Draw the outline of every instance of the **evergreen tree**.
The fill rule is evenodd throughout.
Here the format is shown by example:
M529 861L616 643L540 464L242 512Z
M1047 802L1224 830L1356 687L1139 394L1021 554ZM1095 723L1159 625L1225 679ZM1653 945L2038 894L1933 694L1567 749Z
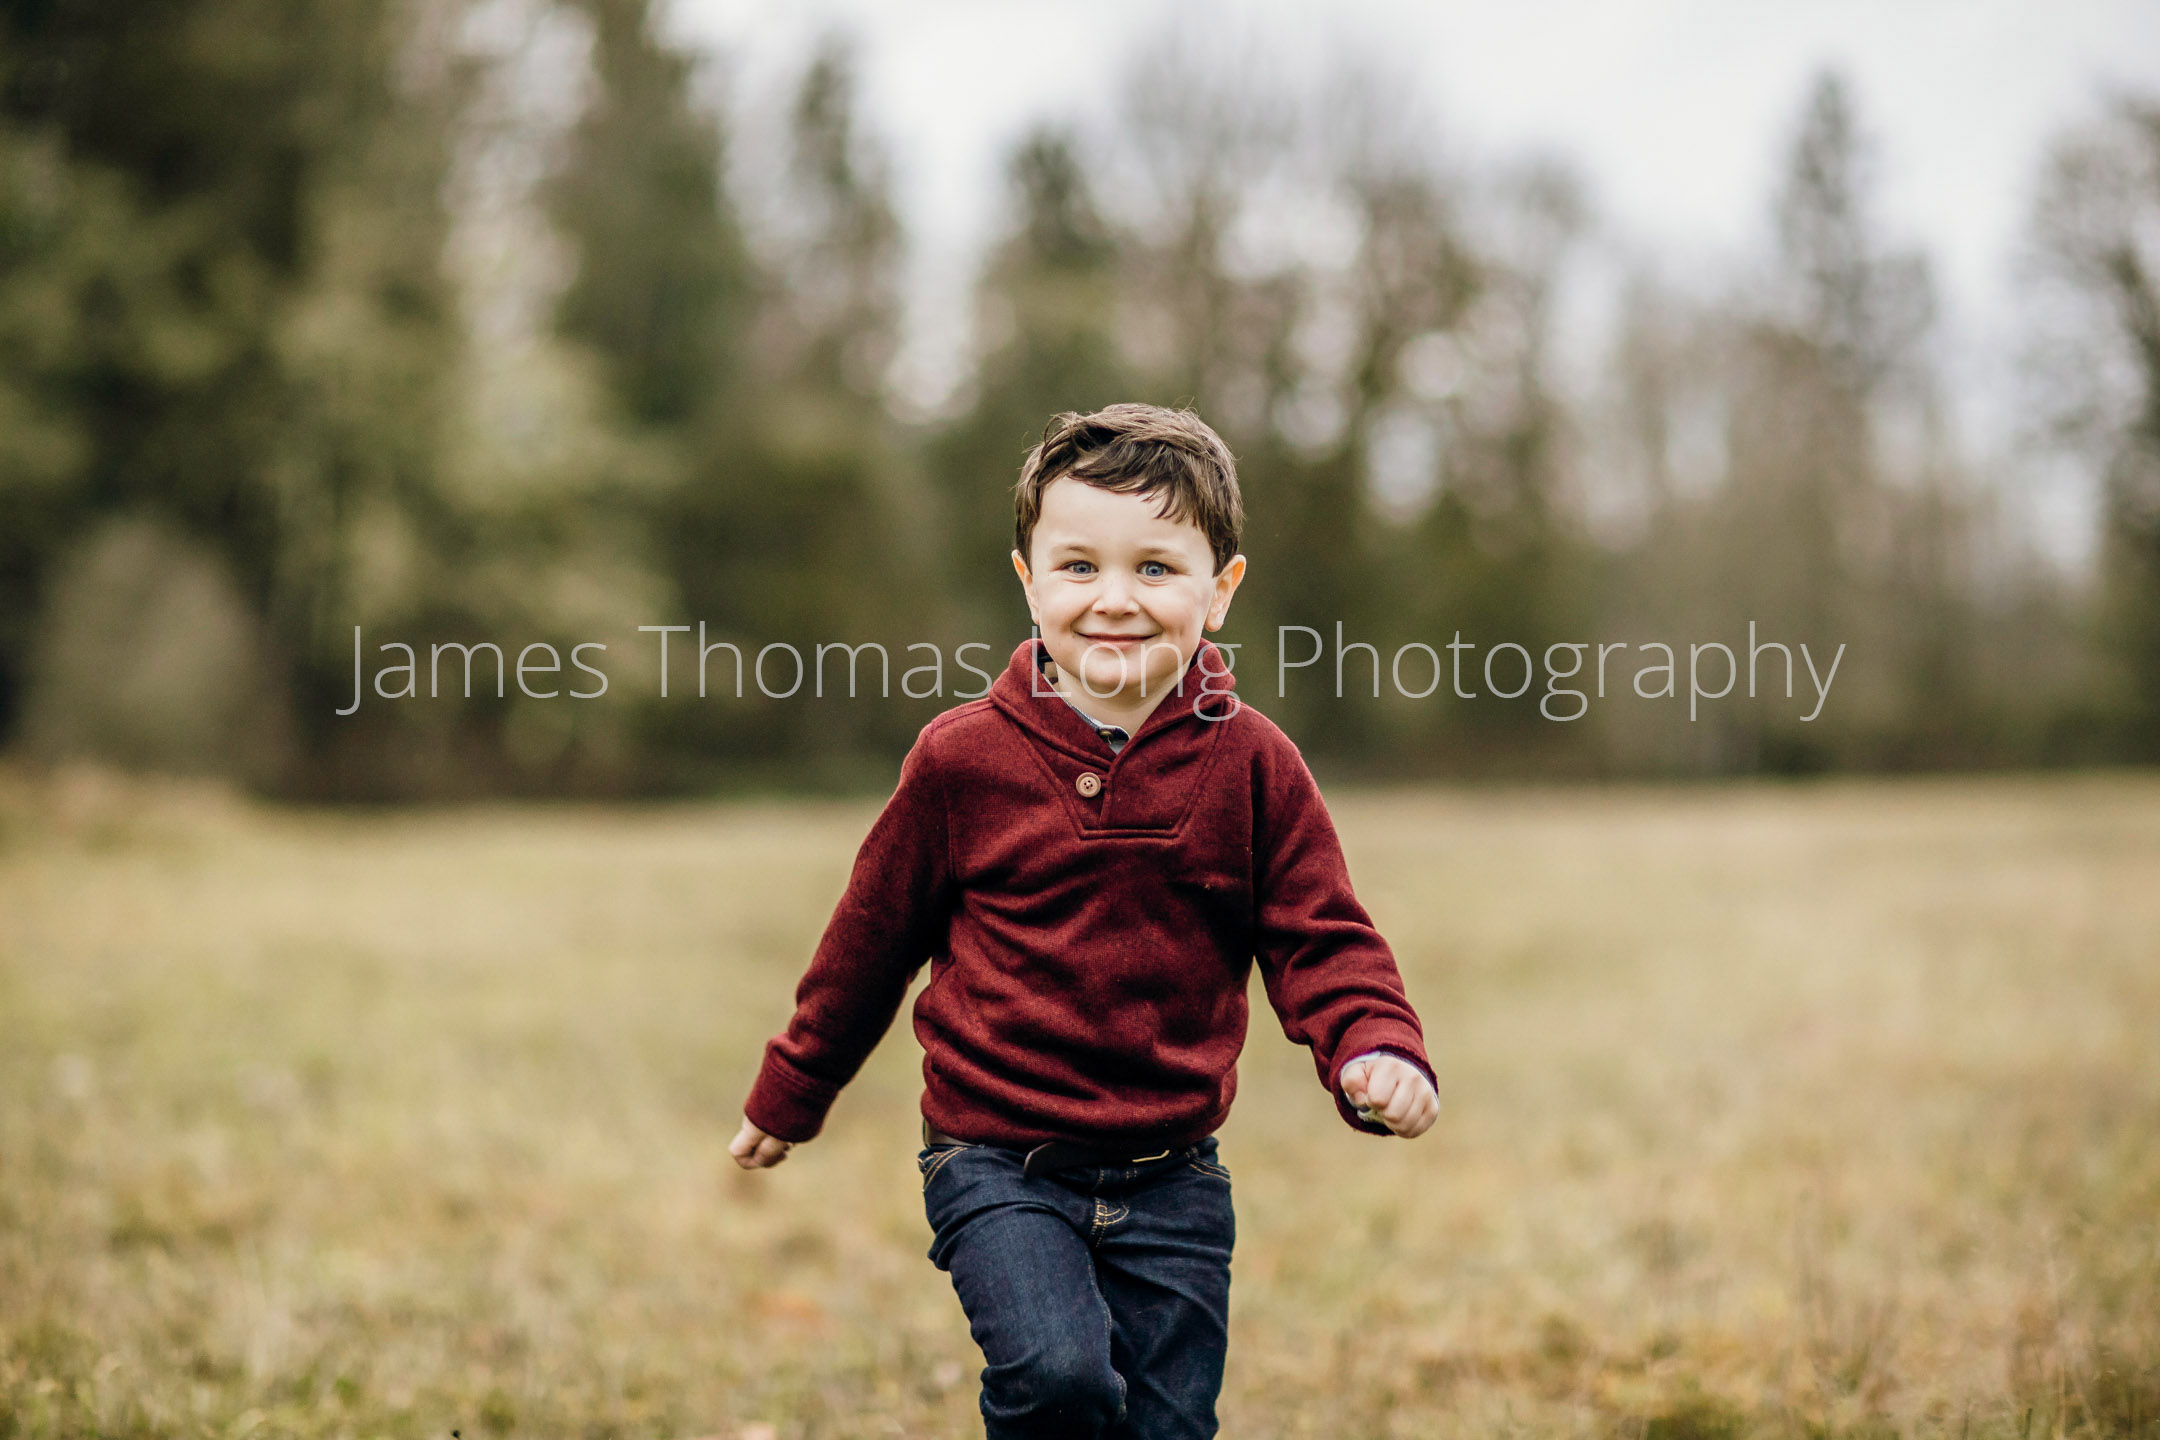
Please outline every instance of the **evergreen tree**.
M743 383L724 391L696 426L687 480L667 508L662 540L669 570L692 616L751 656L766 644L790 643L805 658L804 688L788 701L766 703L746 682L745 703L705 711L695 725L698 748L750 759L840 763L904 745L920 724L907 704L817 699L816 646L885 644L896 697L907 644L925 638L934 605L934 534L907 470L890 414L887 373L898 343L900 231L881 158L856 121L852 67L843 47L821 47L798 85L789 115L788 166L752 316ZM877 694L876 655L867 654L861 682ZM794 664L781 655L770 679L784 689ZM828 672L844 690L841 656Z
M949 585L963 603L967 638L998 642L1016 638L1028 621L1008 557L1013 545L1011 493L1021 462L1053 415L1067 411L1087 412L1132 396L1134 383L1121 360L1116 343L1119 241L1097 209L1074 138L1059 131L1037 130L1016 148L1006 169L1015 222L986 265L976 300L979 353L972 405L965 415L933 437L928 464L946 513L944 560Z
M720 404L729 385L740 383L742 334L754 281L742 232L724 185L724 139L720 121L694 104L694 63L655 35L648 0L572 0L593 24L592 74L597 90L571 136L568 158L549 186L550 216L577 256L576 274L559 300L558 330L602 355L625 414L633 423L681 435Z
M0 632L0 695L21 686L24 602L41 593L47 564L108 516L150 517L211 548L234 577L308 734L319 735L343 661L336 636L353 519L370 493L424 508L434 503L433 459L444 373L457 341L440 271L441 193L456 78L408 65L409 12L388 0L297 8L267 0L184 0L142 7L55 0L0 9L0 148L18 185L0 202L15 255L0 274L0 315L38 315L39 337L0 359L0 393L34 394L44 436L15 474L45 473L43 485L6 484L10 539L0 563L11 621Z

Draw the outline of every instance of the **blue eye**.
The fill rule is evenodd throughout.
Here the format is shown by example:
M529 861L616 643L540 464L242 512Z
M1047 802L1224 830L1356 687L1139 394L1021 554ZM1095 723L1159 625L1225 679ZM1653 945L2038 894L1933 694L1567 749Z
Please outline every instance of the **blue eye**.
M1149 578L1159 578L1170 573L1168 566L1161 561L1147 561L1142 564L1141 573Z
M1092 563L1082 560L1074 560L1066 563L1062 568L1077 573L1085 573L1092 570Z

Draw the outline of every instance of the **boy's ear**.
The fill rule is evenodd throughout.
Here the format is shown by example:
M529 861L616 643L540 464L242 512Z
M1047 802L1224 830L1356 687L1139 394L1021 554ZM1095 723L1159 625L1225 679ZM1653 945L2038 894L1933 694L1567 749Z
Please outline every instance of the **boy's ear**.
M1039 617L1036 616L1034 600L1031 591L1032 579L1025 557L1016 549L1011 552L1011 558L1015 571L1019 578L1031 617L1031 621L1039 626Z
M1246 571L1247 565L1246 557L1239 553L1232 557L1216 575L1214 581L1214 593L1210 601L1206 618L1206 629L1219 630L1225 622L1232 598Z

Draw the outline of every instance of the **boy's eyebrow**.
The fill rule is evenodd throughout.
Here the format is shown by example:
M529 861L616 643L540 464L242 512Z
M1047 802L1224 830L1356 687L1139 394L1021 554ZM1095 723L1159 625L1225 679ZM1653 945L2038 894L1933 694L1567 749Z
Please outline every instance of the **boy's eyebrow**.
M1068 539L1055 541L1048 544L1046 553L1053 555L1070 552L1093 554L1095 547L1086 541ZM1141 556L1180 558L1183 553L1177 546L1149 541L1137 547L1136 552Z

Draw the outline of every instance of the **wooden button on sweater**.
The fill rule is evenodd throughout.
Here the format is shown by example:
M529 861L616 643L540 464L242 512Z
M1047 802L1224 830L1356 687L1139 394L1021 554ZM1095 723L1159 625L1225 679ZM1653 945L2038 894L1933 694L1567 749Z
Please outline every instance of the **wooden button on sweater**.
M1084 772L1076 778L1075 784L1078 791L1083 797L1094 798L1102 788L1102 778L1091 772Z

